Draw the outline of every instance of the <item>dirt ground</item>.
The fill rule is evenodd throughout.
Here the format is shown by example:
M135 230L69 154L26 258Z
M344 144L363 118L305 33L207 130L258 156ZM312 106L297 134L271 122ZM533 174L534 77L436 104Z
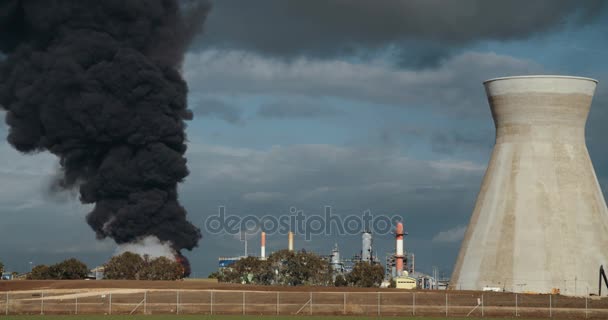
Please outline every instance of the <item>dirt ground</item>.
M25 281L0 281L0 314L179 314L316 315L407 316L449 317L504 317L578 319L608 319L608 298L590 297L568 297L564 296L466 291L435 291L423 290L409 291L393 289L361 288L293 287L255 286L217 283L203 280L167 281Z

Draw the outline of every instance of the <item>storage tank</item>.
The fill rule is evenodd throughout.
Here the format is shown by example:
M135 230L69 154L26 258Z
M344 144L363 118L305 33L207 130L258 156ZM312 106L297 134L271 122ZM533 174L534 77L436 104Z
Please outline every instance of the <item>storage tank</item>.
M365 230L362 234L362 251L361 260L363 261L370 262L372 259L372 236L371 232Z
M331 264L334 265L339 265L341 262L340 254L339 249L337 243L336 243L332 251L331 258Z
M481 290L485 287L500 287L508 291L550 293L554 288L567 295L585 295L598 289L598 272L600 265L608 263L608 211L585 143L585 126L597 81L587 78L560 76L522 76L492 79L484 83L496 129L495 144L450 282L451 289Z

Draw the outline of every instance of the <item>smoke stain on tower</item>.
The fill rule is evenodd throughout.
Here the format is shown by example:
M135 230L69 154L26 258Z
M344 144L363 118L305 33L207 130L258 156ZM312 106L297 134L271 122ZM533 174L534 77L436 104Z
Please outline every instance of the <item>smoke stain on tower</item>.
M186 219L186 211L178 202L177 186L188 174L184 153L186 149L185 121L193 118L186 101L187 85L179 73L185 49L205 18L209 8L206 3L190 3L186 11L177 0L146 1L142 0L64 1L14 0L0 3L0 50L6 57L0 59L0 106L6 110L6 122L9 126L8 142L17 150L24 153L48 151L58 156L62 171L57 185L63 188L79 188L81 202L95 205L86 220L100 238L112 237L118 244L133 242L146 236L155 236L163 242L169 242L175 251L194 248L201 237L200 231Z

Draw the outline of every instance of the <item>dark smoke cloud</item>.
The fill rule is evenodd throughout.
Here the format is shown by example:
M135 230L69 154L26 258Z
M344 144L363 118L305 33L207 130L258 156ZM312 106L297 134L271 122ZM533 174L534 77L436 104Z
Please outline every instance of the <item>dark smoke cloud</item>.
M370 50L382 49L393 45L405 64L422 66L435 63L452 52L451 47L463 46L481 40L507 40L524 38L537 34L563 28L568 20L577 26L592 21L599 16L606 2L599 0L580 1L576 0L414 0L330 0L326 1L270 0L243 1L238 0L216 0L208 21L204 45L255 51L280 57L295 57L304 55L322 58L348 54L364 55Z
M152 234L163 241L171 241L175 250L192 249L201 237L200 231L186 219L186 211L178 202L177 186L188 174L184 153L186 149L185 121L193 117L186 103L187 86L179 72L185 49L206 16L209 7L202 2L190 3L185 11L177 0L112 0L94 1L72 0L1 0L0 5L0 50L7 56L0 63L0 104L6 111L6 122L9 127L8 142L22 153L49 151L59 157L62 170L58 185L64 188L79 187L82 202L96 204L86 219L99 238L111 237L118 243L131 242Z

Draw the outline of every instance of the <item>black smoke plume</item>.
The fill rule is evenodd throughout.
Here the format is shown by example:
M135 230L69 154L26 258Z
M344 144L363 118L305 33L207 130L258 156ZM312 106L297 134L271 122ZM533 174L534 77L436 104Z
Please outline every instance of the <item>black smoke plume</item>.
M177 0L0 0L0 50L4 53L0 57L0 105L6 112L6 122L9 127L8 142L22 153L48 151L58 156L62 170L58 185L63 188L79 188L81 202L95 205L86 220L100 238L110 237L120 244L134 241L152 235L163 241L169 241L176 251L195 248L201 236L200 231L186 219L186 212L178 200L177 186L188 174L184 154L186 150L185 121L193 117L186 103L187 86L180 73L184 51L206 16L208 5L202 2L181 3Z

